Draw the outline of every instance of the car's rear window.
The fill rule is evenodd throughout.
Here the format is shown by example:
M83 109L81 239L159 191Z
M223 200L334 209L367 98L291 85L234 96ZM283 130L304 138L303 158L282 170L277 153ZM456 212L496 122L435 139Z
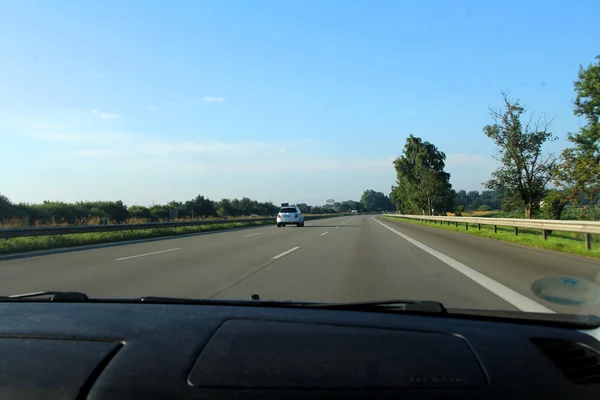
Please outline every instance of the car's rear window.
M297 213L297 212L296 208L290 207L285 207L287 208L283 208L279 211L282 213Z

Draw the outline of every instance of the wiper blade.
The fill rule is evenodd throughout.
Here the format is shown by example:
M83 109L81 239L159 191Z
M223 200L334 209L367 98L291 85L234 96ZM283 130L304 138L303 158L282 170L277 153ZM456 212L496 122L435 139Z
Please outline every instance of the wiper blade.
M14 295L10 296L0 296L0 302L9 302L32 301L37 301L46 300L52 302L86 302L90 300L85 293L77 292L48 291L41 291L43 292L38 292Z
M85 293L77 292L49 291L38 292L6 296L0 296L0 302L46 301L51 302L105 302L170 304L205 305L216 305L239 306L309 308L333 310L387 312L407 312L448 313L442 303L430 301L394 300L367 302L335 303L302 302L290 301L260 301L259 295L253 295L251 301L227 299L196 299L148 296L132 299L90 299Z
M137 301L145 303L176 304L205 305L221 305L238 306L271 307L309 308L333 310L361 311L382 312L407 312L448 313L442 303L431 301L393 300L370 302L336 303L308 302L284 301L260 301L259 295L253 295L251 301L243 300L201 299L194 299L163 297L156 297L150 296L137 299Z
M145 296L140 298L127 300L125 301L131 301L154 304L167 304L200 305L223 305L232 306L273 307L303 307L311 305L319 305L323 303L302 302L290 301L258 301L259 299L253 297L252 300L220 299L209 298L205 299L184 298L168 297Z
M360 311L403 311L412 312L447 313L447 311L443 304L439 302L426 300L422 301L404 300L388 300L384 301L362 302L325 304L325 303L312 305L317 308L337 310Z

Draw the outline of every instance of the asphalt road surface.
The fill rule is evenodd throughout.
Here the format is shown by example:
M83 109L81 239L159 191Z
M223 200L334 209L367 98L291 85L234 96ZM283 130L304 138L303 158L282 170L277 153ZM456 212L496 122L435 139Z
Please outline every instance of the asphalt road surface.
M286 300L340 302L392 299L436 300L451 308L522 310L526 311L600 314L600 305L571 306L557 305L536 297L530 289L532 282L540 277L554 275L572 275L598 282L600 278L600 261L582 257L525 247L372 216L366 215L340 217L306 222L305 228L264 226L254 228L122 245L114 245L103 248L0 261L0 294L7 295L47 290L82 291L93 297L114 297L169 296L177 297L250 299L252 294L259 294L262 300Z

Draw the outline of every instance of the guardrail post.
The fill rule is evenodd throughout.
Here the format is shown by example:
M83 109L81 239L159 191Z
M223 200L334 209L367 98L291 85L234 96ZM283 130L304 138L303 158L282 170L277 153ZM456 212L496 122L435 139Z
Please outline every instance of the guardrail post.
M458 221L455 221L455 226L457 229L458 225Z
M586 233L585 236L585 242L586 250L591 250L591 235L590 233Z
M544 229L542 231L542 236L543 240L546 240L547 239L547 235L548 231Z
M481 224L479 223L477 224L478 230L481 230Z
M465 223L465 230L468 230L468 223Z
M450 226L450 221L447 221L447 225Z
M493 225L494 233L497 234L497 225Z
M515 226L514 228L514 232L515 236L518 236L518 227Z

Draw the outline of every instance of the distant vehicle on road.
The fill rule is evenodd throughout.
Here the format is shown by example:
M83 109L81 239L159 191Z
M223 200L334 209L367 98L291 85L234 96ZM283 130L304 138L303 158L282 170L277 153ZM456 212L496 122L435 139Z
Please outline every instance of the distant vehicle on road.
M287 207L282 207L279 212L277 216L277 227L286 226L286 224L294 224L299 227L304 227L304 217L299 208L295 206L289 206Z
M260 217L256 214L252 214L251 213L250 218L255 218Z
M356 210L351 210L351 214L358 214L358 211Z

